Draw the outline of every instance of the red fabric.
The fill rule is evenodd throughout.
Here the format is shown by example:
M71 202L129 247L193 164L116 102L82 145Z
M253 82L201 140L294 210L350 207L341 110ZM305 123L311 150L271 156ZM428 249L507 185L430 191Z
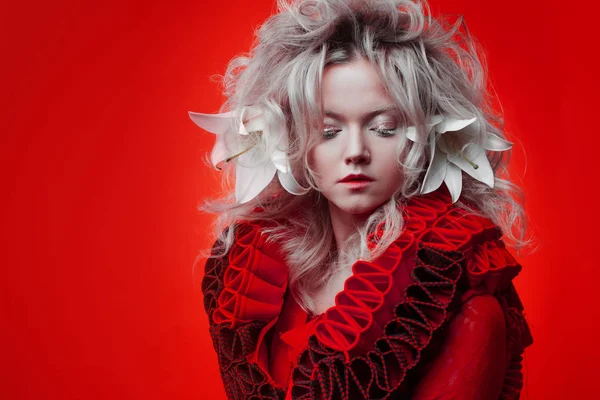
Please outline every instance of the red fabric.
M439 351L433 360L425 365L421 373L422 377L411 394L411 400L428 400L438 399L441 392L445 398L467 400L480 399L496 399L500 398L507 366L506 351L506 326L502 309L494 296L488 294L470 298L461 308L457 315L450 320Z
M248 224L241 229L237 231L235 244L228 254L229 266L224 275L224 289L218 297L218 307L213 316L213 321L218 324L224 323L233 327L253 321L270 321L278 316L281 311L284 295L287 285L288 270L283 261L277 247L266 242L266 237L260 233L259 224Z
M267 384L272 385L279 398L288 387L288 397L305 399L355 396L384 398L399 393L409 393L420 378L416 375L404 383L405 377L422 370L435 351L436 332L450 321L461 305L479 295L492 295L498 299L506 324L506 366L502 386L502 398L517 398L522 385L520 358L524 348L533 342L523 315L523 308L511 282L521 268L504 246L499 229L488 219L472 215L452 205L448 195L440 190L432 194L412 199L405 207L407 229L379 258L371 262L357 261L343 291L336 296L335 306L311 321L289 295L285 297L287 282L287 269L275 244L267 244L258 224L242 224L227 260L228 266L222 275L222 286L218 295L212 292L212 306L207 308L213 325L237 328L256 321L263 324L256 338L255 349L245 356L245 362L258 367L263 377L253 386L257 390ZM373 244L378 238L379 232L368 238ZM235 379L235 372L227 370L228 379Z

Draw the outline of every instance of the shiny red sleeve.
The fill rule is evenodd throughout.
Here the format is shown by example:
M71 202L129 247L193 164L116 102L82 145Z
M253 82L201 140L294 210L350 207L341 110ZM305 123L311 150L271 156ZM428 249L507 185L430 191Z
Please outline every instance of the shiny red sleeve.
M477 400L499 399L507 364L506 324L502 308L494 295L480 295L471 298L465 303L450 322L440 353L425 368L423 377L414 391L413 400L446 399Z

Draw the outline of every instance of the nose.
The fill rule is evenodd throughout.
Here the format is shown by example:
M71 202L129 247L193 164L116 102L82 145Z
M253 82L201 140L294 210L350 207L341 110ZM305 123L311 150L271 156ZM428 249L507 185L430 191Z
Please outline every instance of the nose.
M353 128L348 131L345 155L345 163L348 164L354 163L355 164L368 164L370 161L370 154L366 140L362 131L362 129Z

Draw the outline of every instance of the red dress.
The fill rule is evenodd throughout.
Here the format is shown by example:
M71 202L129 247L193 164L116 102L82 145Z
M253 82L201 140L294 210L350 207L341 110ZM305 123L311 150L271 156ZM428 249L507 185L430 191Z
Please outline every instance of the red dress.
M443 350L445 328L467 300L479 295L493 295L498 299L506 324L506 366L500 399L517 399L523 384L521 369L522 353L533 341L523 314L523 307L511 281L522 268L506 249L501 239L501 231L488 219L472 215L452 205L448 195L439 189L436 193L411 199L405 207L407 225L404 233L377 259L371 262L357 260L342 292L335 297L335 305L319 316L311 320L287 292L288 272L278 245L267 243L258 223L243 223L237 227L235 244L224 258L207 260L202 284L205 306L226 392L230 399L409 399L427 366Z

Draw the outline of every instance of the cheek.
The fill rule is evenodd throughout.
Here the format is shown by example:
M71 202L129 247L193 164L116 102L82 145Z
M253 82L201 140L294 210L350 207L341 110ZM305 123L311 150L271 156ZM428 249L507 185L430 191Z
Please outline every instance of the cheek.
M404 174L396 169L394 173L394 178L393 187L395 188L394 192L401 187L405 179Z
M398 169L397 154L396 145L392 143L387 145L387 147L383 148L380 147L372 156L373 160L379 165L379 169L387 170L390 174L394 174Z
M308 162L311 169L316 173L321 175L328 170L328 162L330 162L331 157L327 155L327 150L319 146L317 146L311 150L308 154Z
M382 154L381 155L383 161L380 166L380 172L384 174L388 177L388 181L396 187L400 186L404 180L404 173L402 168L397 161L397 153L394 145L389 147L394 151L388 151Z
M393 174L394 178L393 187L395 188L394 192L401 188L404 183L406 179L405 174L402 168L397 165L394 165L393 168Z
M323 169L322 160L319 150L316 148L312 148L307 154L307 161L309 166L312 173L313 180L315 185L319 188L322 186L321 181L322 181L321 177L321 173Z

